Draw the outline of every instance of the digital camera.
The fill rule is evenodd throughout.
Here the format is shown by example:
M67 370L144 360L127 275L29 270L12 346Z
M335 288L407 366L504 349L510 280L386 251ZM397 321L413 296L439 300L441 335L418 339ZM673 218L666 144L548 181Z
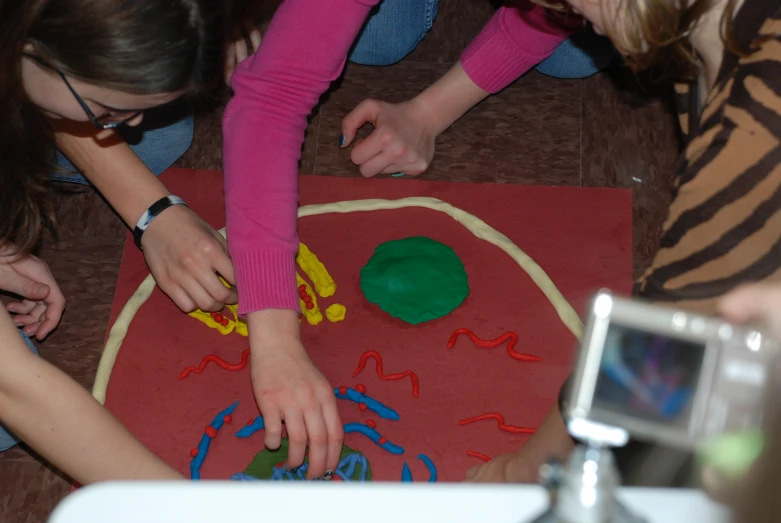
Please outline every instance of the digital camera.
M767 390L777 365L780 344L759 330L733 325L720 319L617 297L603 290L594 298L577 360L564 413L569 421L570 433L581 439L605 439L604 443L619 446L626 441L619 435L624 431L635 438L686 449L694 449L703 439L729 431L757 428L761 425ZM624 429L617 433L610 428Z

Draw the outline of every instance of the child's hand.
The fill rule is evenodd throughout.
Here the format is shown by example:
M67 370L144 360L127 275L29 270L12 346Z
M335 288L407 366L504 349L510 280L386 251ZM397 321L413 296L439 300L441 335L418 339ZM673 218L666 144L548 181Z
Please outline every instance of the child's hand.
M465 481L471 482L534 483L538 482L540 467L552 458L562 461L566 460L573 447L573 443L562 420L558 405L554 405L534 435L515 453L501 455L482 465L473 467L466 472Z
M220 280L218 274L230 283L235 284L232 262L228 254L224 238L190 209L180 204L166 210L151 223L141 239L147 263L157 283L182 311L190 312L198 308L204 311L220 311L226 303L234 305L237 301L236 290L227 288Z
M521 453L507 453L499 456L486 463L471 468L466 472L465 479L466 482L498 483L532 483L537 481L537 471L525 464Z
M411 176L419 175L427 169L433 159L437 133L429 123L430 118L427 110L416 100L398 104L391 104L367 98L343 119L342 132L345 140L342 146L346 147L353 141L358 130L367 122L373 125L374 129L368 137L355 143L351 152L351 159L360 169L361 174L367 178L380 174L392 174L401 172Z
M283 420L289 442L289 451L286 466L290 471L302 465L308 447L309 467L307 473L307 479L321 478L327 470L333 474L340 461L344 435L333 388L311 361L298 336L298 313L290 310L266 310L248 314L250 338L252 379L254 394L265 423L265 446L274 450L280 445Z
M781 340L781 283L760 283L739 288L725 296L720 302L719 307L724 317L733 322L739 323L756 322L767 327L772 335Z
M224 73L224 77L226 85L230 86L230 80L235 69L242 62L257 51L262 37L260 29L254 26L250 23L247 23L239 30L233 32L229 35L225 50Z
M15 314L13 318L15 324L23 329L28 336L33 336L40 340L44 339L60 322L65 306L65 298L45 262L30 254L14 255L7 254L10 250L0 251L0 289L18 295L24 299L11 301L5 306L8 311Z

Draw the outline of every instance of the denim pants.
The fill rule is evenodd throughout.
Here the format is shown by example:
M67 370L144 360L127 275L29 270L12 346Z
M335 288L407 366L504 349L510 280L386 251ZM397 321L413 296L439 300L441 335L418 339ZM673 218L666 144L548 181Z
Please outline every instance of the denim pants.
M438 0L385 0L374 8L358 37L349 57L351 62L363 65L381 66L393 64L401 60L413 51L430 30L438 12ZM605 68L614 60L616 54L609 39L597 35L589 28L585 28L561 44L552 55L538 65L536 69L540 72L551 77L572 79L588 77Z

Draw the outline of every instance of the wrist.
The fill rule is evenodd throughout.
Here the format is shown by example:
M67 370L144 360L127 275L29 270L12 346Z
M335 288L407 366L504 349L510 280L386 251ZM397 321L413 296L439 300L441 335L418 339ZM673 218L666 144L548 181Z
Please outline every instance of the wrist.
M429 122L430 129L438 136L459 119L475 105L487 97L489 93L483 90L472 81L459 62L455 65L441 78L418 95L412 101L418 105Z
M442 97L435 94L429 88L407 102L414 107L416 116L419 120L424 133L438 136L448 128L464 114L454 114L451 108L447 107Z
M141 216L138 220L133 230L133 236L134 242L139 249L143 249L141 241L144 234L151 223L162 213L168 209L175 206L182 205L186 207L187 205L182 199L174 195L169 195L161 198L154 202Z
M248 326L250 346L254 349L256 346L261 352L264 348L282 346L289 347L301 345L299 315L295 310L279 309L266 309L246 314L246 321Z

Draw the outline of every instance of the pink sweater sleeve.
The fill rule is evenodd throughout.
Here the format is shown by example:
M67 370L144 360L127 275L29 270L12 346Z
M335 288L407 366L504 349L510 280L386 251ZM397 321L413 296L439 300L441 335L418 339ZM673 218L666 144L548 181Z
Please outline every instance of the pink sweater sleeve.
M551 11L525 0L518 0L501 7L461 56L461 63L468 76L483 90L490 93L498 92L520 76L552 54L556 47L572 34L583 26L582 18L569 14L562 14Z
M278 9L255 55L241 63L230 82L236 94L227 106L223 120L226 215L228 243L234 266L239 294L239 312L243 314L269 308L299 310L299 302L295 282L295 254L297 250L298 162L309 115L321 96L341 73L350 47L372 8L380 0L285 0Z

